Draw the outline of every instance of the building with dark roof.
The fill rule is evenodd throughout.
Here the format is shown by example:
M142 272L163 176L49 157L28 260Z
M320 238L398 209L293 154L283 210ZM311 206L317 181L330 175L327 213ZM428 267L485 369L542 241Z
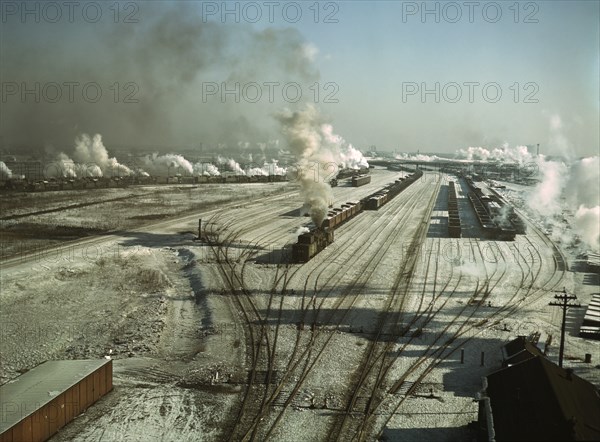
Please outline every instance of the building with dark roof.
M503 358L503 368L535 357L544 355L540 349L534 344L523 336L519 336L519 337L508 343L502 348Z
M594 385L574 374L568 369L561 368L542 356L538 355L496 371L484 378L484 389L481 397L479 422L481 427L486 430L488 441L505 441L522 440L535 441L559 441L600 440L600 393Z

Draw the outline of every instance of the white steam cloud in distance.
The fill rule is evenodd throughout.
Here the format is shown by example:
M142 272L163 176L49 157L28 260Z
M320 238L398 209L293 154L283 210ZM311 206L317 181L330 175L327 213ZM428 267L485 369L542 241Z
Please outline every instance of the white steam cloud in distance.
M247 168L246 173L249 176L268 176L272 175L285 176L287 173L287 169L283 167L279 166L277 160L273 159L271 163L264 163L262 167L251 167Z
M535 160L535 155L532 155L528 150L527 146L519 145L511 148L508 144L504 144L502 148L494 148L490 150L483 147L469 147L465 149L460 149L456 151L457 157L469 161L491 161L507 163L517 163L521 164Z
M82 134L75 139L75 150L73 154L73 159L64 153L60 153L57 157L56 161L45 168L44 174L46 178L71 178L94 177L111 177L128 176L133 174L132 170L126 166L118 162L116 158L109 156L106 148L102 142L102 137L99 133L91 137L86 134Z
M174 176L177 174L188 176L192 175L194 171L193 165L186 159L182 156L177 154L168 154L160 155L157 153L145 156L141 161L142 168L152 176Z
M553 236L564 240L565 235L564 226L557 222L553 222L552 218L561 214L564 207L574 210L574 222L571 227L587 248L597 251L600 249L600 196L598 192L600 179L600 162L598 156L585 158L575 161L568 165L561 161L548 161L542 156L536 161L542 181L526 196L527 204L532 209L553 228Z
M12 171L8 168L4 162L0 161L0 180L7 180L11 178L12 176Z
M401 153L397 155L396 154L395 159L416 161L427 162L446 160L443 158L441 158L436 155L414 154Z
M570 205L575 211L575 222L573 227L576 233L579 234L583 242L597 252L600 248L600 195L599 191L600 175L600 158L596 156L582 159L572 164L569 173L569 177L566 184L565 195Z
M216 166L210 163L196 163L193 167L193 171L195 176L219 176L220 172Z
M330 186L323 178L330 166L336 166L340 164L344 167L368 167L368 163L362 154L333 132L331 125L324 123L316 108L312 105L308 105L301 110L295 111L285 110L276 116L281 125L283 134L286 138L291 152L295 156L297 163L297 176L300 186L300 191L306 205L309 209L309 214L315 226L320 227L327 214L329 204L333 203L333 194Z
M99 134L94 135L92 139L88 134L83 134L75 140L76 145L74 154L74 158L78 163L89 164L93 164L99 167L104 176L127 176L133 173L127 166L121 164L114 158L109 158L108 153L102 142L102 136Z
M235 175L246 175L246 174L239 164L234 159L230 158L226 158L219 156L218 155L217 160L217 161L219 165L223 165L228 167L230 171L234 172Z

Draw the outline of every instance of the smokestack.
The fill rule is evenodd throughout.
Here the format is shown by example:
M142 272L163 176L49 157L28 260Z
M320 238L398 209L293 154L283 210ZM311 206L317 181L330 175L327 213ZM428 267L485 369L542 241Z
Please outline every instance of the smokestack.
M537 147L537 156L541 155L540 154L540 145L538 142Z

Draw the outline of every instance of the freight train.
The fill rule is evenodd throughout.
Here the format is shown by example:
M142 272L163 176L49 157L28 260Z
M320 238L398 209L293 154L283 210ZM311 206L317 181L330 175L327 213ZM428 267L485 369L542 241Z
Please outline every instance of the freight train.
M292 247L292 258L294 262L303 263L309 260L333 242L334 238L333 229L317 228L298 236L298 242Z
M404 178L400 178L377 192L367 197L363 201L365 202L364 209L369 210L377 210L380 208L400 193L423 175L422 170L418 169L415 172Z
M489 192L484 192L481 187L477 186L470 177L465 179L472 192L467 195L475 211L479 221L487 238L502 240L514 240L517 233L526 233L525 224L521 218L515 213L513 208L505 203L499 196Z
M448 187L448 228L450 237L459 238L461 237L461 226L458 208L457 196L454 181L450 181Z
M297 243L292 246L292 258L294 262L305 263L333 242L333 230L356 216L364 210L377 210L396 196L423 175L422 171L418 170L405 178L399 179L377 192L357 201L351 201L344 204L339 208L331 209L322 223L320 227L300 235Z

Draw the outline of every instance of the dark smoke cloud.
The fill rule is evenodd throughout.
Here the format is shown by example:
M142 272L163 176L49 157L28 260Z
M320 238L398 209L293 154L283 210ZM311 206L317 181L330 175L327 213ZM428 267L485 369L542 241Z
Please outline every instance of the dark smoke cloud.
M202 82L211 82L298 82L306 87L318 79L319 75L306 48L308 44L297 30L290 28L271 28L258 30L247 24L203 23L199 3L171 3L139 2L139 23L115 23L108 17L98 24L82 23L55 24L13 21L4 24L0 73L4 82L26 82L30 87L35 83L62 82L98 83L102 90L102 98L95 104L82 99L81 86L74 93L74 102L69 103L63 87L63 97L56 103L49 103L42 97L41 103L20 103L19 97L9 97L3 105L0 128L6 145L53 145L56 150L63 150L80 132L101 133L110 145L172 146L226 143L234 146L240 140L253 142L266 141L274 131L271 113L282 106L281 93L275 94L276 100L271 104L265 96L259 103L229 101L223 104L218 96L202 101ZM110 89L116 81L120 86L118 102L114 103L115 91ZM124 103L127 95L138 102ZM125 88L127 82L135 83Z

